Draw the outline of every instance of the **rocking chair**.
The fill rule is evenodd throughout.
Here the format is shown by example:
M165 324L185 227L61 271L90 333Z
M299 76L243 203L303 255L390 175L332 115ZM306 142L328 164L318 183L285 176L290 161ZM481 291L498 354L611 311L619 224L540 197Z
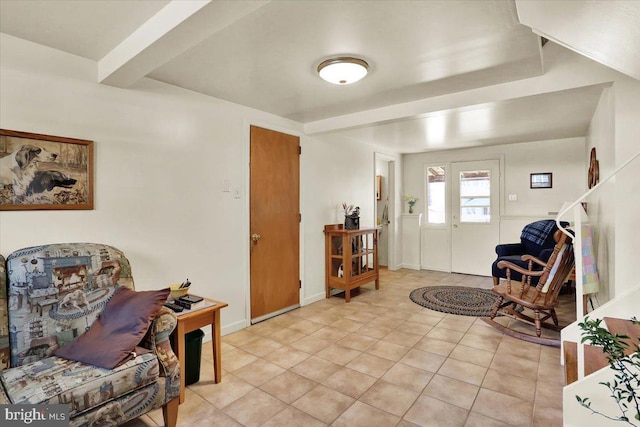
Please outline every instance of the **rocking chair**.
M558 230L554 233L554 238L557 242L549 259L546 263L531 255L523 255L521 259L529 264L527 269L507 261L499 261L498 266L502 269L506 269L506 282L494 287L492 290L498 297L489 319L483 319L488 323L508 335L524 340L545 345L560 346L559 340L540 336L542 327L557 331L561 331L555 309L558 303L558 296L561 289L575 265L574 255L570 237ZM511 329L493 320L499 314L535 326L535 335L529 334ZM511 276L512 270L521 274L523 278L518 282L511 282ZM537 286L532 286L532 277L539 278ZM542 270L534 270L534 263L542 267ZM533 311L533 318L526 314L527 310ZM554 323L546 322L550 317Z

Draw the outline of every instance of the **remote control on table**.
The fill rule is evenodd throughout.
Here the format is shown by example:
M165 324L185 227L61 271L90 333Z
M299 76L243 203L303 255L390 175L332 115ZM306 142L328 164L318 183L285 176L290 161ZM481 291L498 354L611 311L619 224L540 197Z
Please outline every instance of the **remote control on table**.
M175 312L181 312L185 309L181 306L170 302L168 302L163 305L169 308Z
M174 304L175 304L184 308L185 309L190 310L191 308L192 303L185 301L184 302L181 298L174 300Z

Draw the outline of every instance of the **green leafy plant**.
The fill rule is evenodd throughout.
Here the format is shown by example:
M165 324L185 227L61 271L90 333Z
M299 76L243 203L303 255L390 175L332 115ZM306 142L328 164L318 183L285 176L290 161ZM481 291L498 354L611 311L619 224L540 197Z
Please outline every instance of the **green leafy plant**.
M579 404L593 413L613 421L619 421L634 426L640 426L640 347L636 344L631 355L625 355L628 345L629 336L613 334L601 325L602 319L590 319L586 316L584 321L578 324L583 333L581 343L588 342L593 345L601 347L607 358L611 369L615 372L613 381L599 382L609 390L619 409L620 415L608 415L598 411L591 406L591 400L587 397L575 396ZM630 320L635 324L639 324L638 320L634 317Z

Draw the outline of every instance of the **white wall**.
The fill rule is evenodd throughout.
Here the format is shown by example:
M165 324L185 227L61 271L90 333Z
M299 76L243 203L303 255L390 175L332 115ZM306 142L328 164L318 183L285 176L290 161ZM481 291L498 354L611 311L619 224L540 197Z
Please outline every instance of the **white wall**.
M640 214L640 159L637 159L616 177L615 216L616 237L615 242L615 292L612 296L620 294L640 284L637 272L638 254L640 254L640 240L637 236ZM615 113L615 162L617 167L640 151L640 81L621 75L619 79L614 83L615 101L614 109Z
M0 43L0 128L86 139L95 141L95 209L91 211L24 211L0 212L0 253L6 256L14 250L32 245L57 242L89 241L106 243L120 248L130 258L138 290L155 289L190 278L195 293L230 303L222 312L223 333L245 326L248 283L248 151L248 125L252 123L282 131L301 133L300 124L265 113L147 79L128 90L97 84L95 62L1 34ZM343 201L359 205L362 210L362 226L373 226L373 148L334 140L329 137L312 139L303 137L301 165L303 304L324 293L324 268L323 225L336 222L336 206ZM232 192L221 192L225 178L242 190L241 198L234 199Z
M584 157L585 139L580 137L563 139L494 146L442 151L403 155L404 173L403 178L403 194L415 194L419 199L415 206L415 213L424 213L426 209L425 180L424 169L426 165L444 164L449 162L494 159L503 159L503 168L501 180L501 212L500 243L517 242L523 226L537 219L554 217L564 201L574 200L586 191L586 169ZM450 244L447 232L440 227L431 227L423 220L423 254L422 265L428 268L448 271L447 257L442 255L450 253ZM529 189L529 174L536 172L553 172L553 189ZM507 201L508 194L517 194L518 201ZM430 253L429 248L437 248L437 253Z
M324 298L325 292L325 275L324 264L325 250L323 229L326 224L344 223L344 216L340 209L343 202L360 207L360 228L370 228L375 226L374 208L375 194L375 171L373 147L328 135L308 140L303 149L303 166L301 170L303 184L304 254L305 276L303 302L308 303Z
M637 255L640 251L640 242L634 237L640 215L640 159L636 159L614 178L606 183L588 198L588 212L590 220L597 226L596 252L600 281L600 291L597 297L597 303L601 304L640 284L634 267L637 262ZM640 82L620 74L611 88L604 91L590 125L585 156L588 161L591 148L596 148L601 180L608 177L616 168L640 151L640 143L638 139L640 132Z
M599 190L591 195L587 200L587 209L590 222L595 228L594 244L596 259L600 282L599 292L593 300L593 304L597 306L609 300L609 285L615 283L615 181L609 181ZM601 179L610 175L615 169L615 133L614 88L607 88L603 92L591 122L587 136L587 147L584 155L588 168L591 148L596 148L596 152L599 163L599 175Z
M1 35L0 127L8 129L86 139L95 141L95 211L17 211L0 213L0 252L5 255L19 248L43 243L85 241L108 243L119 248L131 259L137 289L155 289L190 278L195 293L228 302L230 306L222 311L222 322L227 331L245 324L245 306L248 274L243 223L247 217L246 189L245 136L247 122L257 121L295 130L301 128L298 124L277 117L146 79L129 91L96 84L96 63L91 61L8 36ZM221 192L222 181L226 179L242 189L242 198L234 199L231 192Z

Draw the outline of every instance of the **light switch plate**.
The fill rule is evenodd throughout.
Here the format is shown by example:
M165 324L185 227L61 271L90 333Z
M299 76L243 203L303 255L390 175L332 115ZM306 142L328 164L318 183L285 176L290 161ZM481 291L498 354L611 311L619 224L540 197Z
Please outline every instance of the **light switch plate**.
M517 195L515 194L509 194L508 196L508 200L511 201L517 201Z

